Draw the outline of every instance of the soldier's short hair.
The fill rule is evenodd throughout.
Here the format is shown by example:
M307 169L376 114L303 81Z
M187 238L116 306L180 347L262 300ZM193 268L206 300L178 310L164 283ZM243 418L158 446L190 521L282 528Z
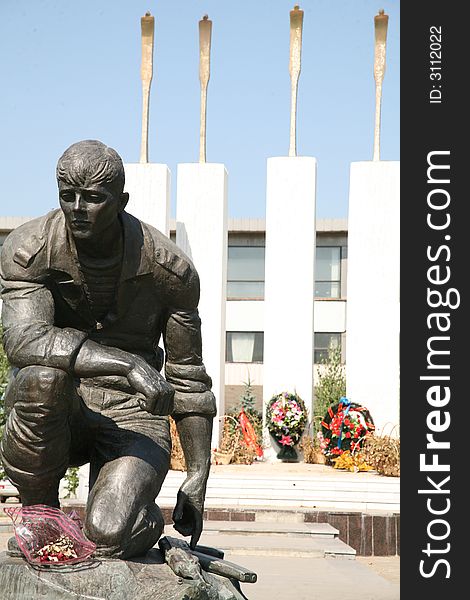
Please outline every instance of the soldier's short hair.
M97 140L84 140L76 143L67 148L58 161L56 172L57 180L78 187L86 186L91 184L104 183L111 184L119 194L123 192L125 181L124 165L120 156L114 149Z

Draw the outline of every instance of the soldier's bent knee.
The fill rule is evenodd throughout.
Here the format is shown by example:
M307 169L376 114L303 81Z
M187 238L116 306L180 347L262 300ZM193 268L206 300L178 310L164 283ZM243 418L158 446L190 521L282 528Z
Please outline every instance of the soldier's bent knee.
M105 514L91 506L87 515L84 530L87 537L97 545L96 556L112 556L116 558L127 558L146 553L159 540L164 528L164 519L158 506L152 503L141 508L137 515L126 518L117 511L111 511Z
M96 543L98 547L110 553L115 553L123 542L124 534L129 527L124 518L120 517L112 512L106 516L99 512L93 510L93 507L89 507L89 514L87 514L84 531L89 539Z
M16 376L16 391L21 395L31 393L42 403L51 404L61 403L60 402L64 394L69 388L71 384L71 378L64 370L42 366L29 366L21 369Z
M30 386L32 385L47 389L65 384L70 376L64 371L60 369L43 366L38 366L34 365L21 368L16 377L17 385L25 386Z

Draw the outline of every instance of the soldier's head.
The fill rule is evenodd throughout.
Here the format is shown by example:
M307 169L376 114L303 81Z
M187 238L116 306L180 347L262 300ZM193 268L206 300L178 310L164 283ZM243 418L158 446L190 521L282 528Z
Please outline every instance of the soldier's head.
M74 237L86 239L99 235L112 224L125 207L128 200L128 194L123 191L125 182L124 167L121 159L115 150L96 140L85 140L76 143L69 147L60 158L57 165L56 173L59 191L59 201L67 223Z

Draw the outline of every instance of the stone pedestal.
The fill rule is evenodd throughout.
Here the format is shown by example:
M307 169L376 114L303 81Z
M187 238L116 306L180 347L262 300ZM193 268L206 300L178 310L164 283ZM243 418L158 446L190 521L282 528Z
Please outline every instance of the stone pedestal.
M205 574L206 581L184 579L176 576L164 562L159 550L153 549L144 557L131 560L97 560L70 566L39 568L32 567L23 558L11 558L4 552L0 553L0 597L4 600L185 600L240 600L245 597L240 594L238 584L231 580L214 575Z
M390 433L399 420L399 330L400 200L399 195L400 173L400 163L396 161L351 163L348 232L347 323L346 359L347 395L350 401L365 405L370 411L378 432Z
M217 402L218 417L224 416L225 408L224 396L225 344L225 321L227 258L227 172L223 164L206 163L194 164L178 164L177 181L176 235L176 243L192 260L199 274L201 291L199 309L202 324L203 360L207 370L213 381L213 389ZM219 444L220 432L220 421L215 418L212 446L216 448Z
M170 210L170 172L166 164L143 163L125 164L125 189L130 195L127 211L142 221L151 225L166 235L169 236Z
M311 157L277 157L268 159L267 170L265 283L264 320L264 359L263 398L265 405L273 395L284 391L297 393L304 401L310 412L312 408L313 384L313 341L315 234L316 172L316 159Z

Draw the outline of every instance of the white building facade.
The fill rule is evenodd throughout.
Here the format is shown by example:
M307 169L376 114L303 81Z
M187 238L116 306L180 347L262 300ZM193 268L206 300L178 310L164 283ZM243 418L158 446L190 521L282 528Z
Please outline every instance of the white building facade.
M240 398L244 392L246 383L251 382L256 399L256 407L261 410L263 395L264 319L265 313L264 290L265 225L264 219L228 219L226 330L225 360L225 411L240 405ZM317 219L316 228L314 322L314 365L318 366L327 355L330 346L341 347L342 361L346 364L348 356L346 311L347 299L348 244L348 224L346 219ZM0 217L0 245L11 230L30 219L26 217ZM279 330L278 349L281 354L294 351L284 345L283 331ZM363 376L367 378L368 356L356 358L355 364L363 364ZM295 298L290 298L286 289L286 310L295 310ZM170 222L170 236L174 241L176 237L176 222L173 218ZM397 415L397 406L392 406L389 415ZM203 338L203 357L204 347L211 342ZM374 413L373 406L367 406L373 417ZM315 266L305 264L306 270Z
M229 219L227 283L225 382L225 404L227 408L236 405L245 388L245 383L251 381L257 400L257 406L261 410L263 377L264 335L264 269L265 247L265 222L261 219ZM329 346L341 347L343 362L346 358L347 223L347 219L319 219L317 223L316 250L316 271L314 314L314 363L319 365L327 355ZM280 354L293 351L283 345L283 333L280 329L278 344ZM286 310L295 310L295 298L290 298L286 289ZM313 270L313 265L304 265Z

